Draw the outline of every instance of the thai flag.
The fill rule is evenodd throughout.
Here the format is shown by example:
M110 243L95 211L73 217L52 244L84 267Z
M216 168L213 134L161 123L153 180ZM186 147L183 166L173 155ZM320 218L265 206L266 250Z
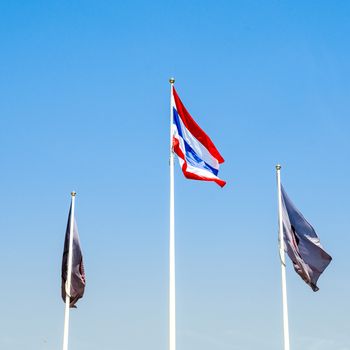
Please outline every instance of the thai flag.
M171 100L173 123L172 127L173 143L173 151L177 154L181 168L186 178L205 181L211 181L215 182L222 187L227 183L218 177L219 164L224 163L224 160L207 134L201 129L188 112L182 103L174 87L172 87L172 96Z

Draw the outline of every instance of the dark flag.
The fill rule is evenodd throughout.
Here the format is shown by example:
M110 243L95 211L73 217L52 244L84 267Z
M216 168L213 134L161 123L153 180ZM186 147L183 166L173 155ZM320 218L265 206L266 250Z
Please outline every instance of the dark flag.
M284 239L287 253L293 263L295 270L307 284L311 287L313 291L318 291L317 280L332 260L332 257L324 250L316 233L312 226L308 222L290 200L282 185L282 210Z
M83 297L85 286L85 274L82 255L79 238L77 224L74 218L73 235L72 260L72 267L70 295L70 307L75 309L75 305L78 300ZM70 208L67 225L64 245L64 249L62 263L62 277L61 292L63 300L65 303L66 295L66 290L67 272L68 268L67 264L68 260L69 243L70 233L70 228L71 208ZM69 286L67 286L67 291L69 291Z

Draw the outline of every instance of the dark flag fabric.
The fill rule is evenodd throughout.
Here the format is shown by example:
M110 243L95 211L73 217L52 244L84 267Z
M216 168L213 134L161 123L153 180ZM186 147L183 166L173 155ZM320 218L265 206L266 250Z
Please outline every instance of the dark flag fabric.
M313 291L318 291L317 282L320 276L332 260L332 257L324 250L314 229L295 206L287 195L283 187L281 185L282 195L282 212L283 222L284 240L287 253L293 263L294 269L307 284L311 287Z
M76 220L74 220L73 234L72 261L71 290L70 288L70 307L75 309L75 305L78 300L83 297L85 286L85 274L82 254L80 246L78 231ZM65 237L63 257L62 262L62 275L61 292L63 300L65 303L66 295L66 290L69 291L69 286L66 287L68 265L67 267L69 246L70 230L70 226L71 208L70 208L67 225Z

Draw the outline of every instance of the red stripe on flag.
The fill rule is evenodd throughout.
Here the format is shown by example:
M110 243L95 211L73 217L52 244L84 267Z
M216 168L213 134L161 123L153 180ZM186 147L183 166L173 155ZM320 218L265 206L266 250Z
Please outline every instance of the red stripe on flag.
M184 176L189 179L205 181L211 181L217 183L220 187L224 187L226 185L226 181L222 180L218 178L209 178L201 176L198 175L187 171L187 163L184 155L180 147L179 140L174 137L173 140L173 147L174 151L178 156L180 158L184 160L184 165L183 163L182 169Z
M191 116L181 101L174 87L173 88L173 94L177 111L181 119L186 127L191 133L203 146L207 148L211 155L218 160L219 164L223 163L224 159L219 152L209 137L199 126Z

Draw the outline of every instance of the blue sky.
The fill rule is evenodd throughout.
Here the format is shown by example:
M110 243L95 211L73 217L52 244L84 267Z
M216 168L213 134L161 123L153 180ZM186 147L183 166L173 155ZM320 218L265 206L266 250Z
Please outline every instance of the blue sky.
M60 265L71 190L77 190L76 213L87 273L87 292L71 315L70 349L81 350L143 349L162 350L167 348L168 238L168 200L169 76L175 76L177 92L192 115L213 140L226 160L219 175L229 183L223 190L214 184L185 180L177 164L175 168L178 350L229 350L276 350L282 348L282 326L280 270L277 246L277 214L275 164L282 163L282 182L293 201L314 226L324 246L334 259L319 281L320 292L313 293L287 264L287 278L292 349L327 350L349 350L350 279L349 274L349 172L350 90L349 3L345 1L152 1L31 1L0 2L0 154L2 163L0 215L0 269L2 283L0 303L0 348L8 350L33 350L60 349L62 343L64 305L60 297Z

